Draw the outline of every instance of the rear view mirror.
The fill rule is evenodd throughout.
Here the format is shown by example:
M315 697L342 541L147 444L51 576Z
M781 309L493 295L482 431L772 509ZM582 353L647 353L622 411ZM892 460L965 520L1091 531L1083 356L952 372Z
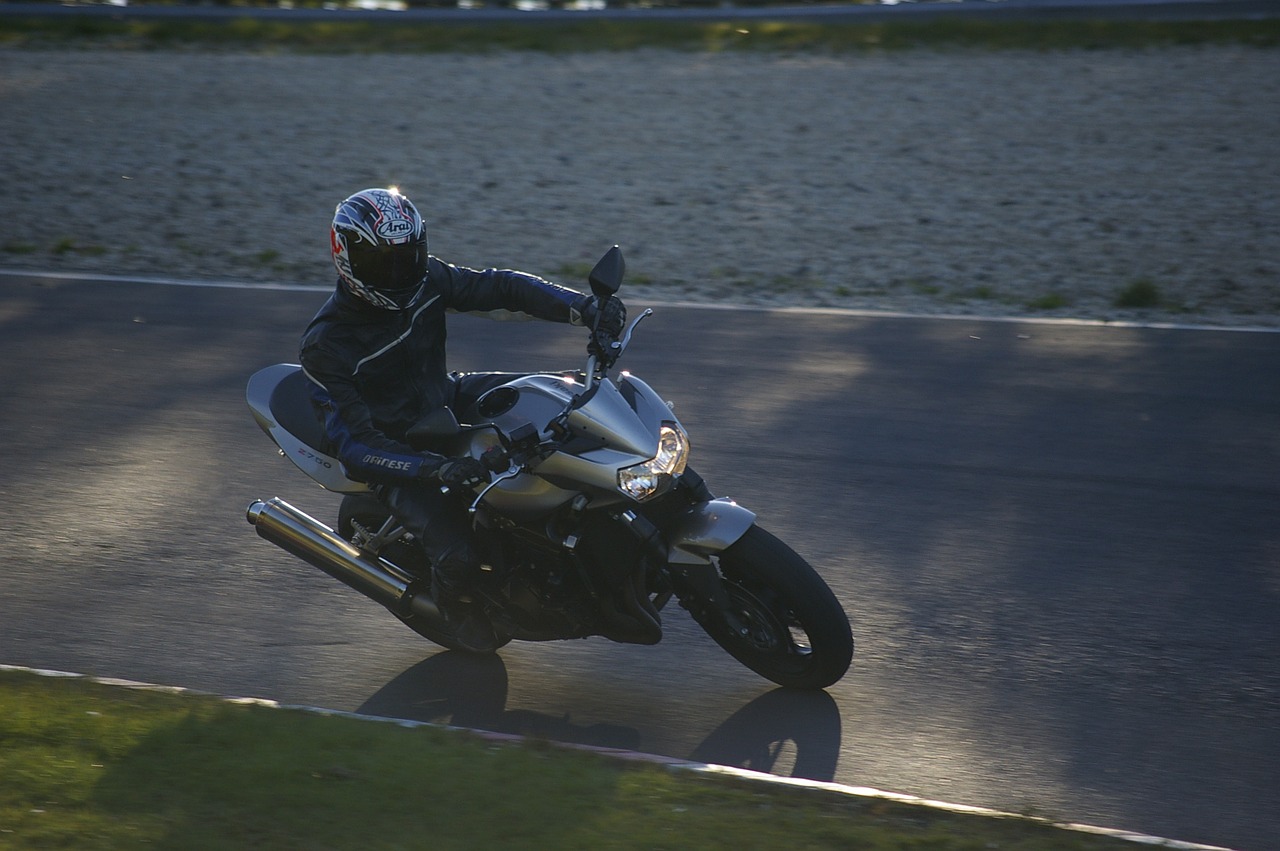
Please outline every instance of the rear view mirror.
M619 246L615 245L600 259L590 273L588 278L593 294L600 298L604 298L615 294L621 286L625 272L625 262Z

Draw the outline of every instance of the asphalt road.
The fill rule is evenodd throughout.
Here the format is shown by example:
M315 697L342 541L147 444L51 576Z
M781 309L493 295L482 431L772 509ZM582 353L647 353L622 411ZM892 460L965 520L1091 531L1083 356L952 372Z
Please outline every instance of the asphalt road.
M719 493L736 497L817 566L850 612L859 648L852 671L826 694L777 691L724 654L677 608L668 609L666 640L652 649L586 641L509 647L486 662L436 650L359 596L259 539L242 515L251 499L279 495L324 518L337 503L291 468L255 428L243 403L243 382L256 367L293 359L296 337L322 293L0 278L0 408L3 569L0 573L0 661L647 751L1261 851L1280 838L1280 431L1280 335L663 308L643 326L625 364L671 398L693 438L696 465ZM581 340L548 323L497 324L459 316L452 341L454 368L538 369L579 365Z

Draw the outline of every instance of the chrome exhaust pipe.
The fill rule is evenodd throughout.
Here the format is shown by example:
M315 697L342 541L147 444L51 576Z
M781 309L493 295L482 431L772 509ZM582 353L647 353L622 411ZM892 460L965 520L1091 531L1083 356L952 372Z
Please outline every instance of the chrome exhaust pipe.
M247 508L247 519L260 536L402 616L418 616L444 624L444 616L429 595L417 593L412 588L413 578L385 559L365 553L343 539L333 530L278 497L266 501L256 500Z

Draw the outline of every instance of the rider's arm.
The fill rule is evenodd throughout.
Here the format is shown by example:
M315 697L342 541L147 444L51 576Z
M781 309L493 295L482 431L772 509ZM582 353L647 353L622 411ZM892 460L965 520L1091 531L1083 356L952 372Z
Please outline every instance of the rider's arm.
M359 481L389 483L409 480L430 474L444 461L443 457L417 452L407 445L388 436L376 427L369 408L361 396L353 377L353 372L344 363L343 358L318 346L303 346L302 357L304 370L311 383L313 399L324 415L326 436L333 445L346 473Z
M566 323L575 320L575 304L583 297L581 293L528 273L503 269L478 270L449 264L432 255L429 261L429 279L435 288L446 295L446 304L456 312L482 314L497 318L535 318Z

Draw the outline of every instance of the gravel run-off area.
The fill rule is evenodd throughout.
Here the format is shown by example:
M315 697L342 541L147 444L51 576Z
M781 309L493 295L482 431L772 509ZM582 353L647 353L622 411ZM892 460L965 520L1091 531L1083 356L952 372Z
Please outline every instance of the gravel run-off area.
M458 265L520 267L581 289L586 268L615 242L627 253L631 299L849 308L903 312L1079 318L1114 321L1280 327L1280 49L1217 46L1047 52L951 50L816 55L658 51L460 55L313 55L190 50L0 49L0 188L8 211L0 237L0 269L100 272L201 280L331 284L326 229L336 201L368 185L398 185L424 210L433 252ZM1116 306L1123 294L1139 306Z

